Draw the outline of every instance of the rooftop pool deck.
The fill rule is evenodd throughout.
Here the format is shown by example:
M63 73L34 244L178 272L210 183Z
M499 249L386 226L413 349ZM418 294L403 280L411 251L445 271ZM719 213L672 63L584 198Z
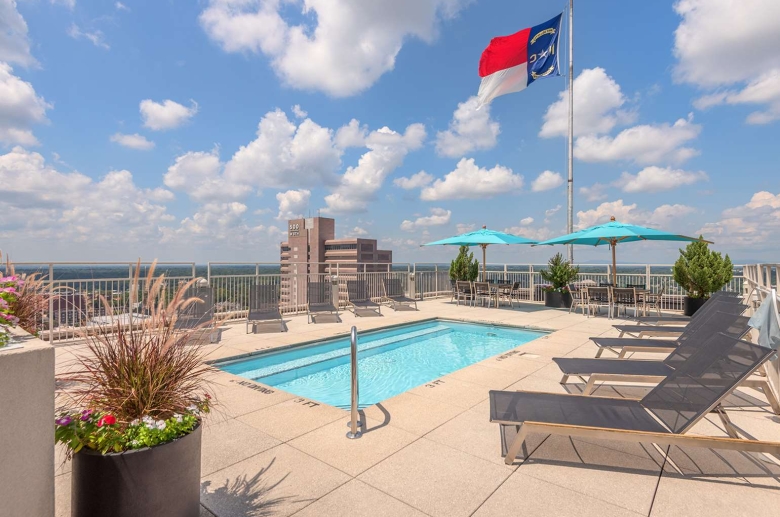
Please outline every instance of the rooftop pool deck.
M527 458L507 467L501 457L498 425L489 423L488 390L499 389L579 393L585 383L559 384L561 375L552 357L592 357L597 353L590 336L618 336L612 325L622 322L604 317L587 317L534 304L495 308L457 306L444 299L419 302L419 311L382 310L382 317L358 318L345 311L339 323L307 324L305 315L287 317L288 333L246 334L243 322L225 326L220 343L203 347L208 362L239 358L348 335L353 324L360 332L437 318L550 332L536 339L492 355L360 410L364 435L355 441L346 439L348 411L214 368L208 377L219 406L207 417L203 435L201 516L301 516L362 515L383 516L478 516L541 515L622 516L774 516L780 506L780 467L763 456L733 451L671 447L669 457L685 474L679 475L652 446L603 440L531 435ZM756 439L777 440L780 435L780 418L772 413L760 391L740 388L728 399L727 410L734 424ZM70 516L70 463L62 463L63 449L57 448L57 516ZM650 385L599 386L593 395L640 398ZM55 347L58 374L70 369L75 354L84 353L84 344L59 344ZM692 433L726 436L717 416L707 416L693 428Z

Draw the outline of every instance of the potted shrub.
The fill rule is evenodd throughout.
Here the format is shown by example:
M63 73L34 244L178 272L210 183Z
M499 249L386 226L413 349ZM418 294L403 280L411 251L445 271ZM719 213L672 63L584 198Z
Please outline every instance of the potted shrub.
M544 288L545 296L545 306L555 308L571 308L572 300L568 285L575 280L579 272L579 266L575 267L565 260L561 253L558 253L549 260L547 269L540 271L541 278L551 285Z
M153 264L144 282L139 282L138 267L130 289L130 306L139 302L144 316L128 315L114 319L111 328L98 328L84 333L88 350L76 358L76 371L57 379L63 388L59 394L66 404L54 420L56 441L65 445L73 462L71 492L72 516L110 515L115 516L163 515L178 516L198 515L200 498L201 419L209 409L211 398L207 392L204 377L207 372L199 347L191 346L198 329L179 330L176 325L177 314L198 299L185 299L185 292L195 281L184 284L168 300L164 275L155 277ZM113 315L111 302L101 296L100 302L108 315Z
M710 250L706 241L693 241L684 249L680 249L680 256L673 266L673 278L685 290L687 294L684 300L684 314L691 317L709 298L713 292L720 290L733 278L733 266L728 254L724 257L718 252Z
M451 263L449 274L452 281L473 281L477 279L479 275L479 264L478 260L474 259L473 252L469 253L469 246L460 246L458 255Z

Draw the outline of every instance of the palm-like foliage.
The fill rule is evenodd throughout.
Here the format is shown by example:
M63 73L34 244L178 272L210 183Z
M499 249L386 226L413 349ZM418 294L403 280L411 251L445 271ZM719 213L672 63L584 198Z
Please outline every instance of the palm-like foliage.
M182 414L201 403L207 395L205 376L208 370L202 361L202 353L197 346L191 346L193 338L208 322L203 322L200 328L183 330L176 328L177 315L194 303L203 303L197 298L185 298L187 290L196 280L190 281L180 286L169 301L165 297L166 275L154 277L154 263L143 282L139 277L140 266L136 268L130 291L130 306L140 305L145 318L131 318L129 322L114 318L112 325L100 328L96 331L83 333L89 349L77 358L77 370L59 379L72 387L67 390L76 408L87 408L114 415L121 422L128 422L147 416L157 419L166 419L177 413ZM114 316L111 302L102 296L100 300L108 315Z
M542 279L551 284L554 289L558 290L568 286L568 284L575 280L579 272L579 267L574 267L567 261L566 261L561 253L556 253L548 262L548 268L539 272Z
M478 260L474 259L473 252L469 253L469 246L460 246L458 255L451 263L449 273L451 280L472 281L476 280L479 274L479 264Z
M684 249L680 249L680 255L673 268L673 276L675 281L684 288L691 298L708 298L713 293L723 288L733 278L733 266L728 254L724 258L721 253L710 250L706 241L693 241Z

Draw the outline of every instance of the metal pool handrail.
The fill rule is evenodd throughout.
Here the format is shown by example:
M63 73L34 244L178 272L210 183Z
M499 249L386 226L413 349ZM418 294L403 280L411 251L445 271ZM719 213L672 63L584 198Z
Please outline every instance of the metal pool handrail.
M358 419L358 406L359 392L358 373L357 350L357 330L354 325L351 329L350 347L351 345L351 411L350 430L346 436L350 439L356 439L362 437L362 432L358 429L361 424Z

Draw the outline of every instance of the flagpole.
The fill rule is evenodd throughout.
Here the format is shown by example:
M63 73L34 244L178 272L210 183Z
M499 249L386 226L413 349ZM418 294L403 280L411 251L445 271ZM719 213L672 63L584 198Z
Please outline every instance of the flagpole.
M573 139L574 127L573 66L573 0L569 0L568 32L569 40L569 68L568 77L569 109L568 132L568 177L567 192L568 196L567 227L567 233L573 233L573 206L574 202L573 181ZM574 258L573 245L570 244L568 251L569 262L573 264Z

